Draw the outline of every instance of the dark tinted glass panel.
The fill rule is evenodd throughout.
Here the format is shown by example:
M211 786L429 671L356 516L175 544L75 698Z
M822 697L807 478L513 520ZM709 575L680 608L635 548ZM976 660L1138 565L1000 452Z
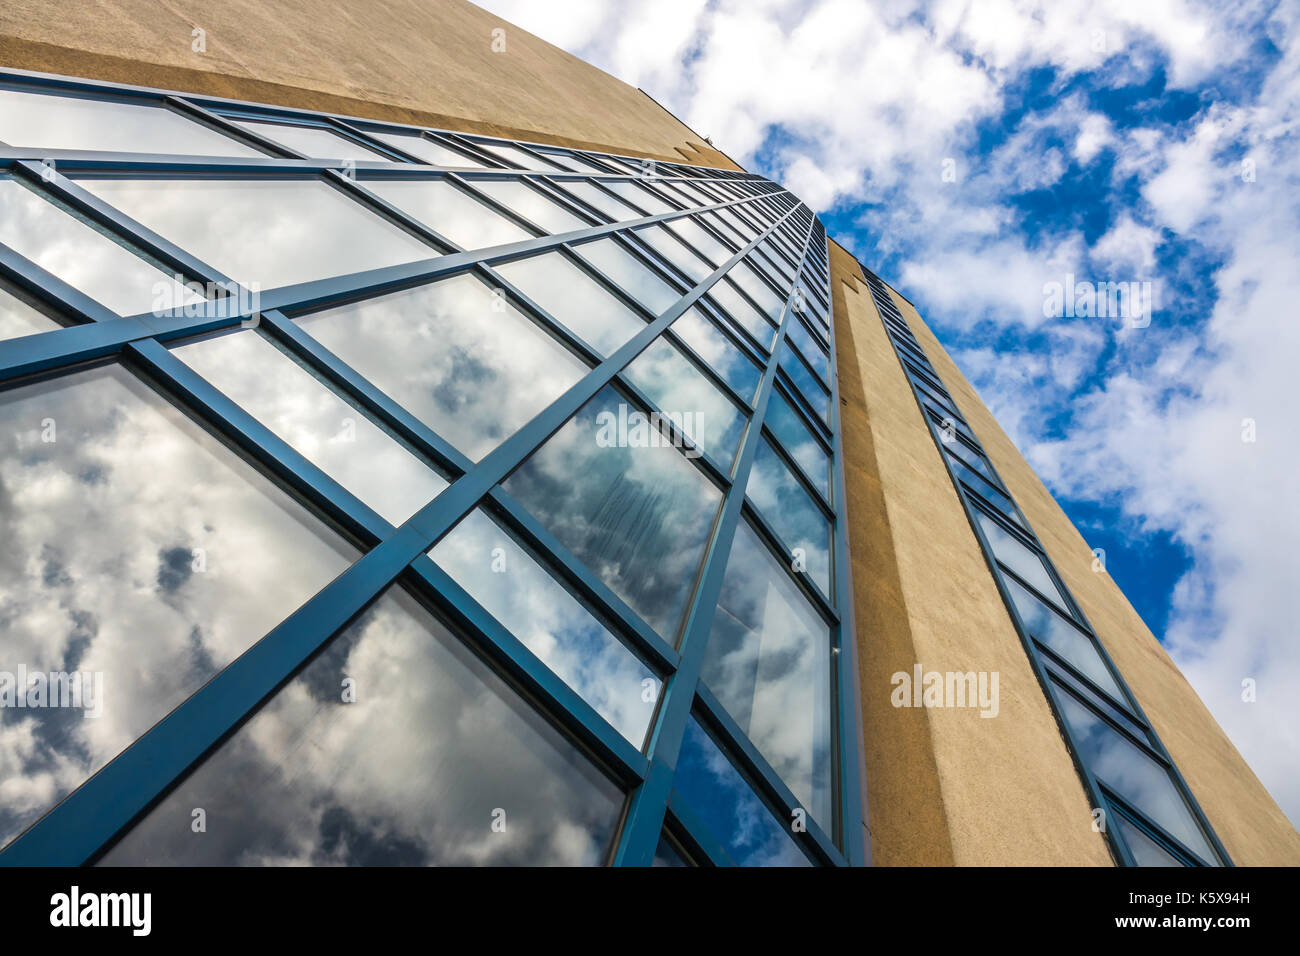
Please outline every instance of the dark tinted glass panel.
M725 849L735 864L745 866L811 866L810 860L799 850L790 833L761 800L704 730L692 719L688 725L677 764L674 786Z
M657 867L686 867L691 865L666 834L660 836L653 861L652 866Z
M1 671L64 675L82 691L82 706L0 707L4 799L0 801L0 845L5 844L339 574L356 557L353 550L295 502L124 369L109 365L0 393L0 484L7 502L0 514L0 620L4 620Z
M642 413L612 389L606 387L504 483L505 488L566 546L668 641L675 641L722 495L662 434L648 426Z
M391 590L367 610L140 823L101 861L106 865L595 865L605 860L623 795L441 624L403 592ZM206 810L206 833L191 832L193 808Z

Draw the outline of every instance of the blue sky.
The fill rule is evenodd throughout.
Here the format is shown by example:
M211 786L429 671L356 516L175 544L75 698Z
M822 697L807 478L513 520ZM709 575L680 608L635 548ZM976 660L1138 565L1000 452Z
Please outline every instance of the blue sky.
M1179 0L658 0L485 0L481 5L645 90L742 164L784 183L821 212L831 234L912 300L1092 546L1104 548L1110 572L1291 819L1300 822L1300 644L1296 632L1300 404L1292 387L1300 357L1300 4ZM1044 315L1046 289L1067 281L1150 283L1156 299L1149 322ZM1256 701L1242 701L1242 680L1256 681Z

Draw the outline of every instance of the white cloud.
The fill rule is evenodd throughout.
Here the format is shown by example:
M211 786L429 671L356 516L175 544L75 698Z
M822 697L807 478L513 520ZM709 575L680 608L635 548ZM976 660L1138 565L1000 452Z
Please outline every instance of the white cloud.
M565 25L569 3L522 3L540 35L565 45L565 30L582 38L568 49L645 88L751 169L762 147L765 168L819 208L859 208L855 234L839 237L869 263L898 260L899 282L946 338L990 405L1057 494L1120 505L1135 528L1171 532L1192 554L1193 565L1173 593L1167 645L1221 724L1294 820L1300 813L1300 643L1293 632L1295 555L1300 549L1300 511L1293 503L1297 458L1294 370L1299 362L1300 154L1300 14L1294 5L1124 0L898 0L869 4L824 0L618 5L594 27ZM1168 312L1143 331L1043 319L1043 284L1070 272L1110 279L1152 278L1185 289L1188 275L1161 273L1156 253L1164 243L1192 243L1227 262L1204 288L1190 287L1208 312L1174 328ZM1073 167L1105 163L1114 157L1100 195L1069 201L1079 215L1109 207L1102 234L1089 244L1075 227L1044 229L1013 200L1023 191L1067 184ZM1121 122L1068 85L1084 70L1092 87L1146 85L1159 66L1170 89L1197 91L1202 104L1192 122L1162 121L1166 97L1152 99L1141 129ZM657 62L619 28L629 6L661 7L672 24L642 27L676 52ZM1056 69L1050 106L1003 115L1032 70ZM1263 65L1257 44L1264 33L1282 54L1256 93L1246 80ZM1036 338L1010 353L973 340L989 331ZM1043 411L1072 414L1065 437L1049 441L1042 429ZM1258 679L1258 703L1241 703L1240 680ZM1243 418L1257 420L1258 442L1240 441ZM976 128L996 133L993 153L982 152ZM941 178L944 158L955 161L956 182ZM505 15L519 3L485 2Z

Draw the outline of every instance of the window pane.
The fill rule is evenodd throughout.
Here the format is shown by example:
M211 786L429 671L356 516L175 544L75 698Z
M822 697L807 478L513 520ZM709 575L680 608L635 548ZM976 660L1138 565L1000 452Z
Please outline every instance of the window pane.
M736 253L689 217L668 222L666 227L690 243L697 252L701 253L716 266L720 266Z
M742 297L725 276L710 287L708 294L740 327L749 332L763 350L770 350L777 331L776 327L770 323L746 300Z
M625 370L625 377L643 391L659 410L685 432L703 451L728 471L735 456L747 419L733 403L669 342L661 337L650 344Z
M1109 824L1116 827L1133 854L1138 866L1147 867L1181 867L1183 864L1119 812L1111 809L1107 818Z
M99 150L161 154L265 158L265 154L232 138L163 107L0 89L0 141L16 147L79 150Z
M630 181L606 181L604 185L622 197L647 215L655 215L673 211L675 209L660 198L650 190Z
M575 251L636 301L642 304L651 314L658 316L678 301L682 296L613 238L580 244Z
M433 180L363 180L363 186L465 250L473 250L536 238L526 230L449 183Z
M782 346L780 364L815 413L825 422L829 413L829 399L823 388L791 349L787 340Z
M234 123L308 158L331 160L353 159L359 161L390 161L388 157L367 148L353 141L324 128L231 118Z
M1119 689L1091 640L1047 605L1009 577L1005 582L1017 611L1028 633L1035 639L1055 652L1120 703L1126 699Z
M533 188L518 180L474 180L472 186L551 234L564 233L588 228L590 224L580 219Z
M698 356L709 364L745 402L752 403L762 374L761 370L696 307L692 306L672 324L672 329Z
M202 300L172 277L24 185L12 179L0 178L0 240L18 253L116 313L127 316L147 313Z
M831 524L789 469L765 439L758 448L746 489L746 495L781 538L794 556L795 548L802 553L804 565L808 574L827 596L831 596L830 562Z
M1040 557L985 514L976 510L977 517L994 553L995 558L1050 600L1062 611L1069 615L1060 593L1048 574Z
M690 251L660 224L634 230L634 234L642 239L663 258L692 280L692 285L696 284L713 272L714 268Z
M1021 520L1010 498L972 469L968 467L963 459L953 454L953 449L958 443L954 441L944 445L945 449L949 454L950 461L958 478L967 484L989 504L1015 524L1023 528L1024 524Z
M587 366L472 275L462 274L432 284L350 304L297 319L306 331L468 456L477 461L586 374Z
M815 341L802 322L795 316L791 316L787 326L787 337L810 364L823 382L829 382L829 363L827 355L820 344ZM808 314L806 306L802 314Z
M641 413L611 388L605 388L504 482L505 489L670 643L676 639L721 499L719 491L660 434L637 422Z
M613 221L625 221L642 217L641 213L588 182L580 181L566 181L561 184L564 189L604 214Z
M1166 771L1067 692L1058 690L1056 694L1066 721L1088 767L1097 777L1138 810L1147 815L1209 864L1214 865L1218 860Z
M471 167L482 168L484 164L470 157L416 134L367 131L368 135L378 140L415 157L430 165L452 167Z
M495 268L505 279L513 284L602 355L607 356L644 328L646 323L621 301L559 251L499 264Z
M372 605L104 857L103 865L597 865L605 858L622 804L622 793L445 628L405 593L394 588ZM198 839L189 830L193 807L207 808L207 832Z
M0 613L4 626L5 671L67 674L92 687L83 713L68 707L0 707L0 847L8 842L334 578L355 558L355 552L309 513L123 368L108 365L7 391L0 398L0 483L9 499L4 518L5 558L0 563Z
M728 275L759 307L772 322L778 322L785 305L785 296L779 295L751 268L748 262L742 261L729 271Z
M237 282L259 284L262 290L430 258L438 251L318 179L172 180L82 180L80 184L121 211Z
M484 608L636 747L641 747L658 698L660 682L651 671L533 557L513 537L502 530L482 510L472 511L428 553Z
M515 147L502 143L479 143L486 151L497 155L509 166L521 169L532 170L555 170L555 165Z
M701 673L702 679L810 814L828 832L832 830L830 630L747 524L741 521L731 551Z
M662 834L657 846L652 864L653 867L686 867L691 866L666 834Z
M60 328L60 324L40 311L4 290L0 288L0 340L10 339Z
M203 340L175 348L174 353L261 423L394 526L398 526L447 487L447 481L330 388L255 331L246 331Z
M760 799L723 753L695 720L690 719L679 756L673 785L725 849L736 864L743 866L811 866L810 861L798 848L789 832Z
M829 500L829 457L821 445L814 440L807 427L780 392L772 390L766 417L766 425L825 499Z

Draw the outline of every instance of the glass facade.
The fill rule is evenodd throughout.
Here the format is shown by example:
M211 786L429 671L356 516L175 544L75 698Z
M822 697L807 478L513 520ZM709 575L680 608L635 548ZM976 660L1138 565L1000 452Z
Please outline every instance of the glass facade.
M1092 805L1096 824L1105 835L1117 864L1130 866L1221 866L1231 862L1156 733L1091 628L952 399L883 282L864 267L868 288L979 540L1012 619L1069 746Z
M754 175L93 83L4 75L0 82L0 506L7 544L0 562L0 692L24 703L0 708L0 862L54 864L840 865L864 862L862 812L826 231L796 196ZM22 675L50 675L41 694Z

